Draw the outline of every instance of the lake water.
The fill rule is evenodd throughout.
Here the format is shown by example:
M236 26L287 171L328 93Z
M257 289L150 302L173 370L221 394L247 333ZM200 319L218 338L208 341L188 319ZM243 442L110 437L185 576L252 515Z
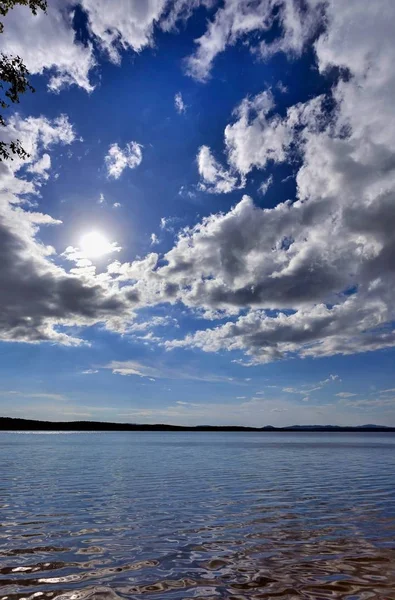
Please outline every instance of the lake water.
M0 433L0 599L77 600L89 598L100 600L123 598L140 599L225 598L235 600L255 598L395 599L395 434L209 433Z

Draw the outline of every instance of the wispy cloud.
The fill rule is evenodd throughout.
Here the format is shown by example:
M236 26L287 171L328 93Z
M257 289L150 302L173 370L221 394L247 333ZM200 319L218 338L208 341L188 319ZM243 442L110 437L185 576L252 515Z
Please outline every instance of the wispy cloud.
M265 179L259 187L259 192L263 195L265 195L272 184L273 182L273 176L271 175L266 179Z
M62 401L67 400L67 397L62 394L42 392L26 392L14 390L3 390L5 391L0 391L0 395L5 396L15 396L27 398L40 399L44 399L58 401Z
M328 384L335 382L342 382L338 375L333 375L331 374L325 379L316 383L304 384L299 387L283 387L282 391L290 394L294 394L307 395L313 392L321 389ZM269 387L277 387L275 386L266 386Z
M150 245L153 246L159 244L159 240L158 236L154 233L152 233L150 237Z
M184 101L181 92L177 92L175 95L174 100L175 107L178 113L181 114L186 112L187 106Z
M248 401L232 402L190 402L181 400L167 406L141 406L119 411L117 417L124 420L130 419L136 422L146 422L151 423L164 422L176 424L199 425L208 423L219 425L250 425L260 427L265 425L284 426L296 424L302 425L327 424L341 425L348 424L361 425L371 420L368 406L358 414L355 406L342 405L339 410L334 410L334 403L296 405L292 402L254 398ZM377 409L377 404L371 404L370 408ZM376 414L376 421L384 422Z
M349 400L345 399L341 401L342 406L350 408L365 410L376 409L395 409L395 398L391 398L368 399L354 400Z
M101 368L111 370L113 374L125 376L136 376L144 378L161 379L180 379L216 383L241 383L233 378L229 377L212 374L205 374L188 371L188 369L175 369L171 367L160 367L148 365L137 361L129 360L127 361L112 361Z
M326 379L319 382L319 385L325 385L329 383L336 382L340 382L342 381L338 375L336 374L330 374Z

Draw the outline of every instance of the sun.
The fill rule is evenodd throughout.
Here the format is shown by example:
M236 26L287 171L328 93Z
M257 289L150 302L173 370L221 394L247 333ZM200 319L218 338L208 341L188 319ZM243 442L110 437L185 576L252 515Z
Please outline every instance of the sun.
M93 231L82 235L80 242L80 248L83 254L88 258L98 258L106 254L107 254L113 250L112 245L105 236L101 233L97 231Z

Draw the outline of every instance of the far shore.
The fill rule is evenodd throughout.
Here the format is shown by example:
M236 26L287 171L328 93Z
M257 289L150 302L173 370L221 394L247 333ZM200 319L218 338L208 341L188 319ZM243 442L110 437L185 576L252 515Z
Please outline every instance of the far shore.
M89 431L93 432L118 431L144 431L197 432L260 432L264 433L277 432L335 432L379 433L377 432L395 433L395 427L388 427L370 424L359 426L310 425L297 425L279 428L271 426L265 426L260 428L240 426L210 426L206 425L196 426L182 426L167 424L139 424L86 421L65 421L59 422L24 419L22 418L0 417L0 431Z

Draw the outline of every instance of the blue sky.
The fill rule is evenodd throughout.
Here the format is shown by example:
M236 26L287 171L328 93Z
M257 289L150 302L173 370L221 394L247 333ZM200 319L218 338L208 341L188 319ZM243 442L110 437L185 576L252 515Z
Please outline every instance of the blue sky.
M395 89L393 30L395 7L386 1L329 1L263 0L255 1L113 0L111 12L105 0L52 1L46 14L32 16L24 6L11 11L4 21L3 46L6 52L24 57L37 93L24 95L2 133L4 140L19 138L30 153L29 159L1 165L1 243L0 402L2 415L61 420L81 419L188 424L278 425L323 423L395 425L394 329L395 119L392 106Z

